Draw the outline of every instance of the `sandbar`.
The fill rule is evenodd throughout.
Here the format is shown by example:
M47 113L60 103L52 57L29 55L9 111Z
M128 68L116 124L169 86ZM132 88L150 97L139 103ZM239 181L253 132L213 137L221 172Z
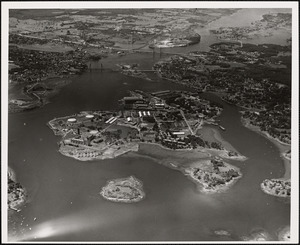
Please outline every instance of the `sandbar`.
M180 171L192 181L197 187L200 192L206 194L219 193L228 190L242 175L240 169L223 161L217 154L220 151L215 150L214 154L210 154L207 149L199 150L180 150L182 151L165 149L159 145L145 143L141 143L139 151L133 154L135 155L149 158L169 168ZM229 170L229 175L226 174ZM213 161L217 163L213 164ZM219 166L217 166L219 161ZM207 177L203 176L207 175Z

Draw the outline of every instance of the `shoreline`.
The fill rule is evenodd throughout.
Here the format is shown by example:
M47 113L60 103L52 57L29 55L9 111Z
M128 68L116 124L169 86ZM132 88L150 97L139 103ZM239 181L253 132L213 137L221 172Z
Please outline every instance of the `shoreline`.
M263 136L267 139L274 144L279 151L281 157L284 164L285 171L284 175L280 178L277 179L283 180L287 180L291 178L291 160L290 160L284 156L286 155L284 155L286 151L291 149L291 145L281 143L276 139L272 137L268 134L267 133L260 130L258 126L255 126L249 123L247 119L244 119L241 115L241 121L244 127L245 127Z
M231 169L237 172L239 176L237 177L233 177L230 181L215 187L211 189L207 189L206 185L197 180L193 178L191 170L197 167L205 165L209 170L204 172L209 174L213 174L212 165L211 160L215 157L209 153L204 151L198 152L188 151L182 152L178 155L171 150L163 148L158 145L151 144L156 148L146 151L148 150L143 149L148 143L143 143L141 151L136 152L133 156L137 155L136 156L150 159L168 168L179 171L185 176L192 182L196 185L196 187L201 193L206 194L224 193L238 181L243 175L238 167L223 161L224 167ZM182 153L190 155L187 159ZM201 152L202 156L198 154L196 154Z
M108 180L106 184L101 190L100 195L105 199L113 202L130 203L135 203L144 200L146 195L143 189L143 182L132 175L126 178L121 178L110 180ZM108 196L114 194L112 193L116 193L124 197L116 197ZM125 190L130 188L130 192L128 194L128 189L127 191ZM122 193L121 189L124 189Z
M228 168L235 170L238 174L239 176L233 178L229 181L216 187L210 188L207 182L198 180L193 176L192 176L190 172L193 167L184 169L181 172L190 180L194 183L196 184L197 188L201 193L206 194L210 194L223 193L230 189L239 179L243 176L239 168L228 163L224 162L225 167ZM200 161L191 164L192 166L196 164L200 167L202 167L202 165L206 164L207 160L198 160Z
M263 192L264 192L267 194L278 197L286 198L290 198L290 184L291 184L290 180L272 179L265 179L261 184L260 186Z
M210 124L204 124L201 128L197 130L197 134L200 133L201 135L201 130L206 132L203 133L212 133L213 140L217 141L217 142L221 143L224 148L223 150L220 150L212 148L208 148L207 150L215 151L219 151L220 152L219 156L228 159L233 160L244 161L248 159L247 157L243 155L239 152L228 142L222 137L218 129L215 128L210 126L209 127L205 126ZM231 151L235 152L239 155L234 156L230 156L227 154Z
M7 193L8 209L8 214L10 217L11 212L9 212L11 210L18 212L20 212L22 207L26 204L27 198L27 192L25 188L18 182L17 181L16 175L13 169L9 166L7 170L8 174L8 186Z
M160 147L161 149L169 151L174 153L175 152L187 153L196 154L202 152L200 153L208 154L208 157L217 156L227 159L232 160L244 161L248 159L248 158L244 156L237 152L239 154L236 156L230 156L228 155L229 151L226 149L220 150L213 148L203 148L203 147L196 149L179 149L173 150L162 145L157 143L145 142L139 142L138 144L150 145L154 145ZM225 139L224 142L226 142Z
M84 156L72 155L67 152L66 153L59 149L59 152L63 155L81 161L89 161L98 160L113 159L123 155L129 152L137 152L139 148L139 144L135 143L131 143L130 146L125 147L122 149L118 149L114 150L111 148L106 149L101 155L93 156ZM84 154L84 153L85 152L81 153Z

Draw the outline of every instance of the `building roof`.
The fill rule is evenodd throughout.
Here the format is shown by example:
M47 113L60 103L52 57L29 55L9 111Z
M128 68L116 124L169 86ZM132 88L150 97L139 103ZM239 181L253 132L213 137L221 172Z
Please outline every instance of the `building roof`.
M172 134L177 135L184 135L186 133L181 131L180 131L178 132L172 132Z
M71 122L76 122L76 118L70 118L66 121Z
M141 98L137 97L124 97L124 100L128 101L135 100L133 101L138 100L143 100Z

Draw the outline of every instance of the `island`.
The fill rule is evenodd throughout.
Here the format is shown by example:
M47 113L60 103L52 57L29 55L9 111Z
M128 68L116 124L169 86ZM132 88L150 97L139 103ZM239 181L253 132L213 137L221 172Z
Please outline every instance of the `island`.
M130 176L130 177L118 179L111 180L107 182L107 185L102 188L101 193L100 191L101 196L110 201L116 202L120 202L129 203L138 202L145 198L145 194L143 190L143 186L142 182L133 176Z
M148 239L273 241L290 241L289 216L291 215L290 196L295 192L291 190L291 160L294 164L294 151L291 157L291 96L292 15L295 7L282 9L216 8L143 8L99 9L99 8L54 9L9 9L8 81L2 81L9 84L8 113L17 113L9 116L13 124L8 133L9 156L13 152L19 153L8 158L10 166L15 166L18 180L11 169L8 170L8 238L11 241L88 239L92 240ZM167 193L164 205L157 205L155 210L149 210L149 204L162 204L160 195L148 194L158 183L146 182L135 173L158 173L159 177L164 176L162 193ZM138 217L121 223L127 217L121 208L129 208L134 211L139 204ZM45 117L54 135L49 139L41 124L46 124ZM277 149L261 137L247 130L258 132L279 147L280 158ZM63 95L52 98L64 86L63 94L70 95L67 103ZM36 146L35 152L24 146L24 141ZM55 204L51 206L49 197L57 192ZM109 212L120 211L120 219L110 216ZM92 195L95 176L100 182ZM28 112L53 101L53 105ZM153 215L156 215L155 228L147 230L153 224ZM85 182L80 188L74 188L74 183ZM111 101L110 94L121 101ZM135 221L143 221L137 229ZM156 84L163 91L155 91ZM88 212L80 212L82 205ZM182 211L170 218L174 211ZM58 187L52 194L48 190ZM179 227L178 224L185 223L186 227ZM25 203L34 201L26 208ZM254 158L243 163L248 157ZM282 161L285 165L285 174L283 170ZM128 227L117 229L124 224ZM228 139L237 149L224 139ZM51 166L51 161L59 162ZM65 229L65 224L72 224ZM136 169L131 173L127 170ZM287 12L287 13L272 13L272 12Z
M8 197L7 195L8 203L8 209L13 210L18 212L21 210L20 207L25 204L27 194L25 189L18 181L17 183L16 177L12 169L10 168L8 168Z
M187 174L189 178L199 186L199 190L203 193L208 193L223 192L231 186L238 179L242 177L242 175L238 168L228 164L228 163L223 162L221 158L215 157L214 159L194 163L191 167L185 169L185 173Z
M291 195L291 182L290 180L278 179L265 179L261 184L261 188L265 193L276 196L281 197L290 197Z
M168 167L178 170L187 175L199 186L204 185L203 192L217 192L234 183L241 175L238 169L223 162L222 158L243 161L247 159L233 148L229 143L224 140L216 129L205 127L209 125L218 126L216 118L222 111L221 105L199 98L200 94L186 91L166 91L146 92L138 90L128 92L132 96L127 96L120 100L120 110L114 111L85 111L69 116L52 119L47 125L53 130L54 134L62 136L59 146L59 152L64 155L82 161L100 160L118 157L127 153L136 153L144 156L149 155L157 161L162 156L166 157L170 150L172 156L177 156L162 164ZM196 156L201 163L196 166L199 170L188 165L186 160L183 164L178 162L180 155L190 155L185 159L194 160ZM157 147L163 151L162 155Z

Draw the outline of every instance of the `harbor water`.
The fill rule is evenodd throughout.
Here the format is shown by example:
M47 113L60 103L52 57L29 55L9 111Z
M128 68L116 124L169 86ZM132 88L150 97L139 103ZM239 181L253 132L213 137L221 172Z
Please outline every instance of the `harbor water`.
M203 97L222 104L224 109L220 117L220 123L227 131L220 131L221 135L242 154L249 159L243 162L235 161L228 162L240 168L243 175L230 190L223 194L206 195L198 192L194 183L180 172L163 166L146 157L127 154L118 158L98 161L82 162L64 156L58 152L59 136L55 136L47 124L51 119L74 114L84 110L118 110L118 100L127 95L129 90L137 89L147 91L170 90L187 90L183 86L156 78L151 81L126 76L114 71L106 70L91 70L75 78L72 83L63 88L58 95L52 98L50 103L41 108L27 112L8 114L8 163L15 171L19 182L28 190L29 201L22 210L14 215L15 222L14 227L16 239L35 241L179 241L242 240L256 232L265 231L270 240L277 240L278 230L290 224L290 205L279 198L265 194L260 188L260 184L264 179L282 177L284 173L284 166L278 150L275 145L262 136L244 127L241 123L238 108L225 103L213 94L202 94ZM146 198L138 203L127 204L110 202L101 197L99 193L108 180L127 177L132 175L143 182ZM122 57L103 59L103 67L113 68L115 63L139 63L143 69L149 68L160 58L151 54L135 54ZM215 231L228 231L231 235L216 235Z
M278 198L267 195L260 190L260 184L264 179L280 177L284 174L284 167L277 148L264 137L242 126L238 109L221 101L215 96L206 93L202 96L222 103L225 109L219 119L227 131L220 131L221 135L241 153L249 158L246 162L230 161L241 169L243 176L230 190L223 194L207 195L198 193L194 184L181 173L163 166L147 158L124 156L110 160L82 162L64 156L59 153L57 143L60 137L54 135L46 124L52 118L75 114L83 110L110 110L117 109L119 99L126 95L128 90L139 89L150 91L186 88L169 82L160 80L154 82L128 77L115 72L102 72L96 71L81 75L68 85L45 107L29 112L13 114L9 116L9 165L15 170L19 181L28 189L30 202L17 215L25 217L23 226L17 226L26 239L49 240L98 240L102 241L119 240L190 240L195 241L229 239L240 240L242 236L248 236L253 230L262 229L269 233L272 239L276 239L277 230L289 224L290 212L289 204L283 202ZM100 196L99 192L108 180L116 178L123 178L132 175L144 182L146 199L136 204L111 203ZM214 236L214 230L221 230L232 232L232 237ZM45 229L50 229L45 238L39 234Z

